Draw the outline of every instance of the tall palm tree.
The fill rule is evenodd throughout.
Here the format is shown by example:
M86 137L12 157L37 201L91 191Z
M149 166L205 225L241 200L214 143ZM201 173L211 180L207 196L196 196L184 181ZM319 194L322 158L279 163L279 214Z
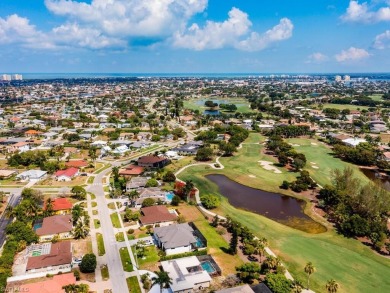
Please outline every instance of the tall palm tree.
M335 293L337 292L339 288L339 284L333 279L330 280L329 279L326 285L326 288L329 293Z
M50 198L49 197L46 201L45 209L44 214L45 217L52 216L54 214L53 205L53 200Z
M313 262L308 262L305 267L304 270L304 272L308 275L307 282L307 289L309 289L309 281L311 274L313 274L315 272L315 268L312 263Z
M72 217L73 225L75 225L82 216L84 212L82 207L80 207L82 206L78 204L74 206L73 205L72 212Z
M160 287L160 293L162 293L163 289L166 288L170 288L168 287L172 284L172 280L167 272L162 271L160 272L155 271L155 274L158 276L152 278L152 286L157 285L161 286Z

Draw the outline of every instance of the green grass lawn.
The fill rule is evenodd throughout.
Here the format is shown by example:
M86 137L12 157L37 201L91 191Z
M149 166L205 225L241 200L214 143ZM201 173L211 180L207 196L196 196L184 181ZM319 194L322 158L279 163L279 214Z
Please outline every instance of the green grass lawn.
M115 211L114 213L110 215L111 220L114 227L115 228L121 228L121 226L118 215Z
M97 206L97 202L96 201L92 201L91 204L92 208L96 207Z
M101 269L101 273L103 281L105 281L109 279L109 274L108 267L106 265L102 265L100 269Z
M374 94L369 96L372 100L377 101L382 101L383 99L383 95L381 94Z
M326 292L325 283L333 277L340 285L339 292L390 292L390 260L376 254L369 248L356 240L344 238L332 230L319 234L310 234L285 226L260 215L234 208L224 197L221 206L217 210L220 214L228 215L246 225L259 237L263 236L267 238L270 244L270 248L281 258L294 277L305 280L306 276L303 270L306 263L310 261L315 265L316 271L311 277L311 287L317 292ZM278 187L283 177L288 178L291 173L272 174L257 165L257 160L263 156L259 154L259 147L251 149L243 149L239 151L238 156L220 159L226 168L220 171L207 169L203 166L198 166L186 169L179 177L184 180L192 179L195 185L199 188L201 193L219 194L217 186L204 178L203 175L210 173L216 173L223 174L243 184L270 191L282 192ZM325 152L324 146L320 146L318 150L309 141L307 147L296 147L297 151L307 152L308 160L323 166L322 171L312 175L320 182L325 182L320 176L327 176L326 170L333 166L342 167L347 164L330 156L320 155ZM209 241L209 247L217 247L222 244L214 243L219 240L209 229L207 224L199 220L194 222ZM250 178L247 174L253 174L257 178ZM297 144L304 145L303 141L296 141ZM218 264L222 263L220 259L216 259ZM191 220L189 216L185 214L187 220ZM308 155L312 151L314 155Z
M208 100L212 100L218 103L222 103L223 102L231 104L235 104L237 107L237 112L244 113L253 112L255 111L250 108L250 105L247 100L240 98L229 98L216 97L212 97L208 98L195 99L185 100L184 103L184 108L186 108L192 110L198 110L202 112L210 108L204 106L204 102ZM228 113L235 113L233 112L225 112Z
M138 280L136 276L134 276L126 279L129 290L129 292L134 293L141 293L141 290L139 285Z
M95 178L95 176L90 176L87 181L87 184L92 184Z
M151 246L149 246L145 247L145 254L144 258L137 258L136 260L140 269L148 269L149 266L154 265L159 261L160 257L159 257L157 248L153 245ZM133 255L135 255L135 246L132 246Z
M306 166L303 168L308 171L314 180L323 186L326 184L331 184L331 176L332 170L337 169L343 169L347 167L352 168L355 172L355 176L359 179L361 183L368 183L370 180L361 172L357 166L341 160L337 158L332 155L332 150L327 146L323 143L315 139L310 139L306 138L304 139L298 138L300 139L287 139L286 141L294 145L294 149L298 152L302 153L306 156L307 160ZM316 163L311 165L311 162Z
M114 210L116 209L115 202L112 202L107 205L109 209L113 209ZM118 201L116 203L118 207L118 209L122 207L122 203Z
M100 227L100 220L96 219L94 219L94 223L95 229L101 228Z
M96 199L96 195L92 193L88 192L89 196L90 194L91 200L95 200Z
M133 266L132 266L129 253L126 247L119 249L120 256L122 263L124 271L128 272L132 272L133 270Z
M125 241L124 234L123 232L120 232L115 235L116 239L116 241L121 242Z
M97 242L98 246L98 255L101 256L105 254L105 248L102 234L98 233L96 233Z
M92 214L95 215L99 214L98 213L98 210L92 210Z

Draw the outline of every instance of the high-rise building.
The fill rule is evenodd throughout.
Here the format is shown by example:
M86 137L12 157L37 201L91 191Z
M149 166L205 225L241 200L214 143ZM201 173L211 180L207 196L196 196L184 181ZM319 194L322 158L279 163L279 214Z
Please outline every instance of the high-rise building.
M3 74L1 76L1 80L6 81L11 81L11 75Z
M342 77L340 75L336 75L335 77L335 81L338 82L342 81Z
M23 80L23 76L20 74L16 74L12 75L12 80Z
M344 75L344 81L350 81L351 79L349 75Z

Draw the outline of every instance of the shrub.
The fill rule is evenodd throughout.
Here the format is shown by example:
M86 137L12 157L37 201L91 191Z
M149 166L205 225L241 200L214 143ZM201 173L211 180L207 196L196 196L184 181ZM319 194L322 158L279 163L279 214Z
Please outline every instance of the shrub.
M79 266L81 272L86 273L91 273L95 271L97 265L96 256L97 255L91 254L86 254L82 259L82 260Z
M80 280L80 271L78 270L74 270L73 272L77 282L78 281Z
M130 229L126 232L129 234L133 234L135 232L134 229Z

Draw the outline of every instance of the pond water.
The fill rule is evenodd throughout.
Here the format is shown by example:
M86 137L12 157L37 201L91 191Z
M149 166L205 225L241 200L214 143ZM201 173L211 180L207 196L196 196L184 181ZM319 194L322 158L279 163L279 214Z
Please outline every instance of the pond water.
M378 174L375 170L367 169L360 169L367 177L373 181L379 181L381 182L384 189L388 191L390 191L390 178L388 177L383 177Z
M227 198L232 206L253 212L259 214L283 224L309 233L321 233L326 231L326 228L305 214L303 210L305 202L296 198L275 193L268 192L243 185L236 182L223 175L213 174L205 176L207 179L218 185L220 193Z
M214 103L221 104L234 104L238 107L247 105L246 103L240 102L242 103L237 103L236 100L222 99L200 99L195 101L195 104L199 106L204 106L205 102L209 100L213 101Z
M206 115L217 116L221 114L219 110L205 110L203 113L203 115Z

